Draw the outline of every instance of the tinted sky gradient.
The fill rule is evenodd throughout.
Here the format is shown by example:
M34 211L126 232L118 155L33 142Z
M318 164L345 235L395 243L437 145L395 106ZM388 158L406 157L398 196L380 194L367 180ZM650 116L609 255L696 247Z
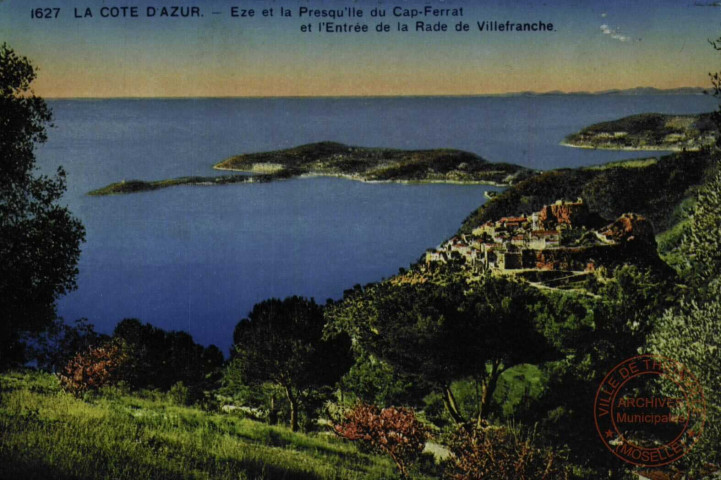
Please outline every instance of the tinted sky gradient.
M698 2L658 0L566 1L526 1L326 0L149 1L49 0L44 1L0 0L0 36L18 52L31 58L40 69L35 92L48 97L120 97L420 95L494 94L523 91L595 91L615 88L708 86L708 72L721 66L721 56L709 46L707 40L721 35L721 8ZM367 16L372 7L386 8L387 16L381 19L393 27L390 33L342 34L300 33L300 24L322 20L298 19L298 6L331 9L353 6L365 10L363 19L343 19L339 21L368 23L371 28L380 20ZM470 24L470 32L420 33L394 32L397 21L408 23L413 30L415 20L392 17L392 7L417 8L427 5L439 8L464 8L463 18L427 19L447 23L451 29L460 20ZM557 30L551 33L507 32L479 32L475 21L552 22ZM203 18L145 18L148 6L195 5L200 7ZM99 18L100 6L139 6L140 18ZM48 6L62 8L58 19L43 20L31 19L31 8ZM255 8L257 16L251 19L231 18L230 7ZM74 8L83 13L86 6L93 9L94 18L75 19ZM292 19L277 16L281 5L294 13ZM259 11L272 7L276 17L264 19Z

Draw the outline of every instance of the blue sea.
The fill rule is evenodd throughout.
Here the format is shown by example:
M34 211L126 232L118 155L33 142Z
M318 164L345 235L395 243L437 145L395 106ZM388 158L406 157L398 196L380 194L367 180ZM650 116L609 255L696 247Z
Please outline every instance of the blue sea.
M617 152L574 149L558 145L565 136L593 123L642 112L697 113L715 109L715 99L705 96L611 96L561 95L557 96L274 99L227 99L51 100L55 121L47 142L37 150L41 172L52 172L60 164L68 171L68 191L63 200L88 229L79 266L78 289L59 300L58 312L67 322L84 317L108 334L117 322L130 316L166 329L186 330L201 344L217 344L227 355L235 324L263 299L299 295L315 297L318 302L340 298L345 289L391 276L454 233L465 217L484 202L486 186L369 184L333 178L295 179L276 183L214 187L178 187L126 196L88 197L88 191L122 179L152 180L187 175L216 175L210 166L234 154L280 149L325 140L361 146L415 149L447 147L471 151L490 161L514 163L542 170L589 165L642 156L643 152Z

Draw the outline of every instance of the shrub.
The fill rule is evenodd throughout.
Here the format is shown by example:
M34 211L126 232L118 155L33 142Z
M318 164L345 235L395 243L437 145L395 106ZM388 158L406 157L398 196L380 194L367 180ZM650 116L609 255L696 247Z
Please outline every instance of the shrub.
M409 478L409 466L418 459L424 448L428 433L426 427L417 419L413 410L401 407L390 407L379 410L376 406L360 403L348 412L344 422L334 427L336 433L341 436L352 441L360 441L369 446L371 450L389 455L395 464L402 478Z
M64 390L77 396L81 396L84 392L97 390L104 386L113 384L121 380L120 369L127 361L128 357L124 350L122 342L113 341L89 349L83 353L79 353L72 358L58 374L61 385Z
M550 449L540 447L535 444L533 435L524 434L519 428L487 426L472 428L467 426L461 428L452 435L449 445L451 452L451 464L447 472L447 478L455 480L564 480L569 478L568 470L559 455Z
M190 404L191 402L190 392L187 386L185 386L181 380L172 386L171 387L168 393L168 398L175 404L184 406Z

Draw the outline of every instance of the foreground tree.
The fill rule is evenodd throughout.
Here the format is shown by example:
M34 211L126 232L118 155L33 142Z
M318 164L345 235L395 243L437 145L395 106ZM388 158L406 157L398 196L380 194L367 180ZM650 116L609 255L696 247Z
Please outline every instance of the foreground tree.
M706 410L706 419L703 432L699 442L684 459L694 470L699 471L707 464L721 465L721 378L718 374L721 370L721 303L717 297L721 294L721 282L716 282L712 289L716 292L717 298L703 304L692 302L682 304L679 308L667 311L660 321L656 331L651 337L649 346L651 351L678 361L697 377L703 388ZM669 389L669 394L673 394L674 389Z
M557 292L547 295L548 303L541 304L536 319L545 326L545 336L552 339L565 356L560 360L543 365L545 390L521 410L516 411L514 418L529 425L538 424L539 435L546 441L560 447L568 447L568 461L585 469L584 478L624 478L625 465L612 455L598 454L588 449L598 441L592 409L588 408L589 399L593 399L602 380L609 370L621 360L638 354L645 344L648 336L665 310L674 300L674 284L646 269L630 265L619 266L593 288L594 295L577 295L572 292Z
M700 441L684 459L698 472L707 463L721 464L721 378L718 373L721 369L721 292L721 244L718 237L721 227L721 171L718 171L700 190L679 250L688 267L686 272L686 282L693 287L676 307L668 309L662 317L649 340L649 351L675 359L686 366L698 379L703 387L707 411L707 420Z
M329 312L333 329L347 332L356 342L356 346L387 362L396 370L432 390L442 394L447 412L455 423L465 423L469 420L459 407L451 387L453 381L468 379L475 381L479 391L474 412L469 412L479 424L490 412L492 397L501 374L512 366L524 363L540 363L551 359L556 353L534 324L532 306L542 300L542 296L534 290L517 282L489 277L469 290L466 284L456 282L440 285L429 282L416 284L398 284L384 283L350 293L344 301Z
M32 93L29 86L35 78L34 68L26 58L19 56L4 43L0 48L0 369L24 360L23 335L39 333L55 319L55 302L59 296L74 289L81 243L84 238L84 229L78 220L72 217L68 210L57 203L65 189L65 172L60 168L53 178L36 173L34 146L46 140L46 126L51 119L51 113L43 100Z
M334 385L351 365L350 340L346 335L339 335L329 339L322 337L325 324L322 308L312 300L294 296L284 300L270 299L255 305L249 315L238 323L235 329L231 368L237 369L244 382L257 385L269 382L280 386L284 391L290 407L290 425L293 432L299 428L298 417L301 398L322 387Z
M188 388L189 401L193 402L201 399L206 391L214 389L219 381L224 360L222 353L215 345L204 347L196 343L190 334L180 331L166 331L149 324L144 324L136 319L124 319L116 325L113 337L123 342L130 357L124 369L127 382L135 389L148 388L155 388L166 391L179 382Z

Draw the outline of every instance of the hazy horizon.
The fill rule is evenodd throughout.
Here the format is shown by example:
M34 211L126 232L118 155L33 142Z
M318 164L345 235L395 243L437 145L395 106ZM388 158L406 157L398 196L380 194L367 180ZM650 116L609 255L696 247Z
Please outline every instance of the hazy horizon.
M52 5L59 9L57 18L31 18L35 9L20 0L0 1L0 28L4 40L19 54L26 56L39 68L34 90L41 96L55 98L212 98L432 96L502 95L526 92L599 92L614 89L626 90L640 85L660 89L709 85L708 74L718 62L718 53L707 43L720 35L721 9L712 6L680 5L674 0L640 0L631 4L622 0L580 2L569 0L503 2L499 0L475 2L464 0L387 2L379 0L258 1L242 6L223 0L198 3L198 18L150 18L142 12L153 6L152 0L120 1L117 5L138 6L139 18L100 18L99 11L104 5L89 5L78 0L59 0ZM357 8L365 10L364 17L338 19L337 23L365 23L372 27L382 20L390 26L388 33L302 33L304 23L316 29L323 18L300 17L299 6L321 9ZM479 31L478 23L506 22L545 22L554 25L551 32L521 32ZM393 14L394 8L426 7L463 10L463 16L411 19ZM417 20L447 23L448 32L412 32ZM254 18L237 18L230 15L232 6L258 10ZM370 18L371 8L385 8L385 18ZM460 21L470 25L467 32L454 31ZM400 22L412 27L408 34L396 30ZM288 19L278 15L281 6L292 11ZM273 8L275 17L264 18L260 11ZM87 7L95 12L92 18L80 18Z
M108 100L115 99L119 100L166 99L235 99L290 99L295 98L304 99L321 98L325 99L340 98L397 98L401 97L418 98L434 98L449 97L453 98L466 97L501 97L531 95L594 95L613 94L618 91L622 93L636 90L647 89L655 90L670 95L681 95L690 94L680 90L700 90L695 94L702 95L710 87L696 86L688 86L666 89L658 89L654 87L640 86L623 89L607 89L595 91L560 91L556 90L546 91L523 91L503 93L452 94L416 95L412 94L362 95L281 95L249 96L216 95L202 96L126 96L92 97L77 96L73 97L43 97L47 100ZM680 93L670 93L678 90Z

